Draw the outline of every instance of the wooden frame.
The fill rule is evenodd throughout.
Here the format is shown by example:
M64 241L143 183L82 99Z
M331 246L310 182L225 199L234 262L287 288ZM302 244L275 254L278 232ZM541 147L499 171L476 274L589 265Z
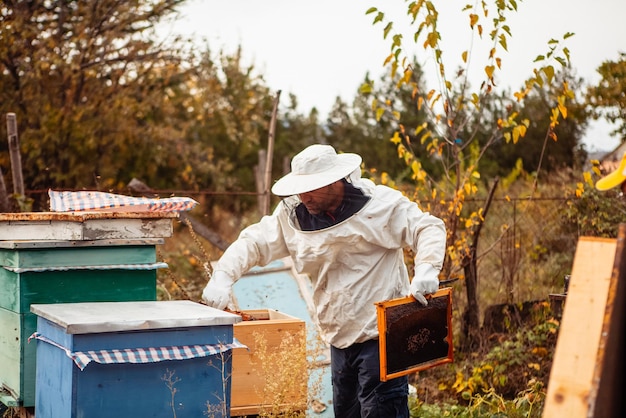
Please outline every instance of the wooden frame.
M444 288L431 295L426 296L429 302L428 306L423 306L411 296L376 303L379 335L380 359L380 380L384 381L420 371L440 365L453 362L453 348L451 318L452 308L451 288Z

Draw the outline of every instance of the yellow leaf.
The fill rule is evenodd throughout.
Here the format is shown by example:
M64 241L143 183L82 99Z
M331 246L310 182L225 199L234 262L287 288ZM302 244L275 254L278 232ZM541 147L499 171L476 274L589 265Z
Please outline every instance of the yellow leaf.
M435 48L439 37L437 32L433 31L434 32L430 32L427 36L427 38L424 44L424 48L426 49L428 47Z
M467 61L468 53L467 51L463 51L462 55L462 59L465 64Z
M470 27L473 28L476 23L477 23L479 18L478 15L474 14L471 14L469 15L470 19Z
M529 362L528 367L536 370L540 370L540 368L541 368L539 364L535 363L530 363Z
M376 120L379 121L380 121L385 111L384 108L378 108L376 111Z
M567 110L566 106L560 103L559 102L558 107L560 112L564 119L567 118Z
M491 79L493 78L494 66L486 66L485 69L485 73L486 73L488 78Z
M519 126L515 127L514 127L512 132L513 136L513 143L516 144L517 144L518 141L520 136L519 127Z
M521 125L517 128L519 128L521 138L522 137L524 137L527 131L527 130L526 126L522 125Z

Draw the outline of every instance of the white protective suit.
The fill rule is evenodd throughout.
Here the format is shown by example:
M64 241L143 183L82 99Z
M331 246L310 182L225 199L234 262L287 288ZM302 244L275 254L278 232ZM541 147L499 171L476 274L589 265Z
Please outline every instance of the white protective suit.
M445 251L446 233L443 221L421 210L398 191L386 186L377 186L371 181L358 178L351 182L371 198L361 210L343 222L322 230L300 231L293 208L301 201L295 195L280 202L272 214L262 218L260 222L245 228L216 264L214 270L223 271L236 280L254 266L262 266L274 260L288 256L292 258L297 272L309 275L312 284L316 318L327 342L338 348L345 348L355 343L366 341L378 337L376 310L375 303L409 295L409 279L402 248L409 247L415 251L415 264L429 263L439 270L442 266Z

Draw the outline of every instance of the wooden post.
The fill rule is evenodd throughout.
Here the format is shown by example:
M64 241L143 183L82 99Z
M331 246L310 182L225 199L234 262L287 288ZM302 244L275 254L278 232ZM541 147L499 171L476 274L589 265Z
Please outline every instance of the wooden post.
M18 196L24 196L24 185L23 181L21 160L19 142L17 131L16 117L15 113L8 113L6 117L7 123L7 131L9 147L13 181L14 194Z
M258 152L258 164L255 168L255 183L257 195L257 202L259 214L262 216L266 214L265 210L266 206L266 192L265 181L267 158L267 153L265 149L260 149Z
M264 195L264 205L261 215L268 215L270 212L270 201L271 177L273 153L275 138L275 129L278 105L281 92L280 89L276 95L270 123L268 140L267 161L265 165L264 188L263 187Z

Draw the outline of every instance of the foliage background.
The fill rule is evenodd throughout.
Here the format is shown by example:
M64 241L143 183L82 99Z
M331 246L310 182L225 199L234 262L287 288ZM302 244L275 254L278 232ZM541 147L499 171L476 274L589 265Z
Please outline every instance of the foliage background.
M517 92L477 89L481 94L479 115L461 106L450 124L454 135L424 138L424 132L438 131L438 119L427 106L418 106L419 99L433 100L416 59L408 57L376 81L363 74L363 86L348 104L339 98L325 121L314 108L307 114L297 113L297 96L282 97L276 130L272 179L286 173L290 157L311 143L330 143L338 150L362 154L365 176L400 189L426 209L445 219L450 207L469 232L478 223L484 223L476 255L480 288L478 298L480 315L495 311L499 332L481 327L480 344L462 352L453 367L420 377L420 403L415 406L422 415L440 413L440 404L455 417L468 411L454 409L454 405L492 411L512 400L530 416L545 386L559 317L546 306L547 295L561 289L564 276L568 273L579 235L615 236L626 208L617 190L599 194L592 185L601 174L580 142L588 119L596 116L624 122L625 56L602 65L600 85L587 88L567 64L552 72L542 67L523 93L524 101L513 100ZM0 8L0 114L16 113L27 196L12 196L14 210L24 209L25 197L33 200L26 209L47 210L47 190L99 190L132 195L127 183L137 177L162 196L181 195L197 198L201 205L190 214L231 242L242 228L259 219L256 171L260 152L268 147L269 124L275 95L254 66L242 64L242 48L230 54L180 38L159 42L154 29L172 16L183 0L2 2ZM207 254L200 252L182 222L159 254L171 267L159 277L160 298L198 298L207 279L202 263L219 257L221 251L206 241ZM461 327L468 302L464 289L465 272L460 264L451 267L447 277L461 277L454 285L456 336L468 333ZM449 103L468 103L470 87L450 77L444 85ZM469 192L459 207L444 183L459 180L466 171ZM0 172L9 191L12 184L8 144L0 142ZM564 85L568 86L567 115L556 124L551 108L566 109L556 98ZM498 183L488 217L479 215L497 178ZM515 306L525 306L537 314L524 321ZM498 2L510 10L514 2ZM436 36L429 45L436 51Z

